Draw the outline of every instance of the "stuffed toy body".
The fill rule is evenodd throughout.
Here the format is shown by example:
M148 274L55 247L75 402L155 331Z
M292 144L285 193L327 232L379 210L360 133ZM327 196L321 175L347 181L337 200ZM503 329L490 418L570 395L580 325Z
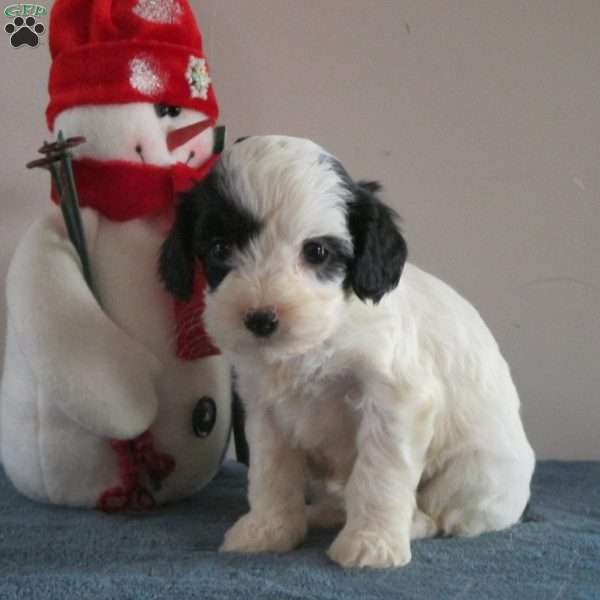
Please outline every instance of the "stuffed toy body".
M0 456L6 473L20 491L34 500L105 509L146 508L192 494L214 476L226 452L231 422L231 381L229 367L209 341L196 314L203 301L204 283L200 273L197 278L195 298L187 305L175 305L157 277L157 263L161 245L172 222L177 194L205 176L216 159L213 152L214 124L219 113L195 20L185 0L57 0L51 15L50 43L53 60L47 116L50 130L69 136L83 136L87 141L73 151L73 167L97 299L85 282L78 254L70 241L58 206L29 229L16 250L7 279L7 337L0 405Z

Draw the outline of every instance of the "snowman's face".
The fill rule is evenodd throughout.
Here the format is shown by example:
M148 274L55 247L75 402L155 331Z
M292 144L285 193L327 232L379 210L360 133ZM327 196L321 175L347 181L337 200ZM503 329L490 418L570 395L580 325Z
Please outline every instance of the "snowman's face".
M73 155L77 158L89 158L99 160L118 160L143 163L158 166L167 166L182 162L193 168L199 166L213 154L214 132L212 127L179 146L170 150L167 140L170 132L208 119L203 113L189 109L144 103L127 104L96 106L84 106L68 109L60 113L55 121L53 133L57 134L61 130L65 138L79 136L86 137L86 143L73 149Z

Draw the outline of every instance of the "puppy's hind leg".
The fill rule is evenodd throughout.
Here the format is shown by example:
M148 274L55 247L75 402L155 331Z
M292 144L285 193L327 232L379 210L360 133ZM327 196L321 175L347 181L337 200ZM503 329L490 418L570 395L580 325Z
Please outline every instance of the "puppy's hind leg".
M529 498L529 487L533 466L533 455L526 454L519 460L512 457L502 456L478 449L463 450L455 457L438 473L419 490L418 502L422 509L433 518L444 535L475 536L485 532L504 529L518 522Z

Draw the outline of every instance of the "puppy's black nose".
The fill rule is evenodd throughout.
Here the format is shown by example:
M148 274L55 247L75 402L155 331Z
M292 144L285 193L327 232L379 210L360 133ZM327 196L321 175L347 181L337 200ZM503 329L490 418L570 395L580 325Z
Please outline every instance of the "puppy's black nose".
M247 313L244 322L246 328L259 337L268 337L277 329L278 323L278 319L276 313L271 308L266 308Z

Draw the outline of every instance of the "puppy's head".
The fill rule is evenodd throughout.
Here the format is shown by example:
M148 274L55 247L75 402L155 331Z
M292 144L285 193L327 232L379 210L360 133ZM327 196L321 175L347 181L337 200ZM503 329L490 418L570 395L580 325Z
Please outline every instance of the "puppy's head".
M354 294L364 301L379 302L384 295L398 284L407 255L406 245L395 222L395 213L376 198L379 186L373 183L354 183L339 162L317 145L307 140L276 136L246 138L227 150L210 176L181 199L174 226L163 246L160 262L160 272L167 290L182 300L192 295L195 263L200 260L208 283L204 320L207 331L220 349L235 353L253 353L272 361L301 354L323 343L343 321L349 296Z

